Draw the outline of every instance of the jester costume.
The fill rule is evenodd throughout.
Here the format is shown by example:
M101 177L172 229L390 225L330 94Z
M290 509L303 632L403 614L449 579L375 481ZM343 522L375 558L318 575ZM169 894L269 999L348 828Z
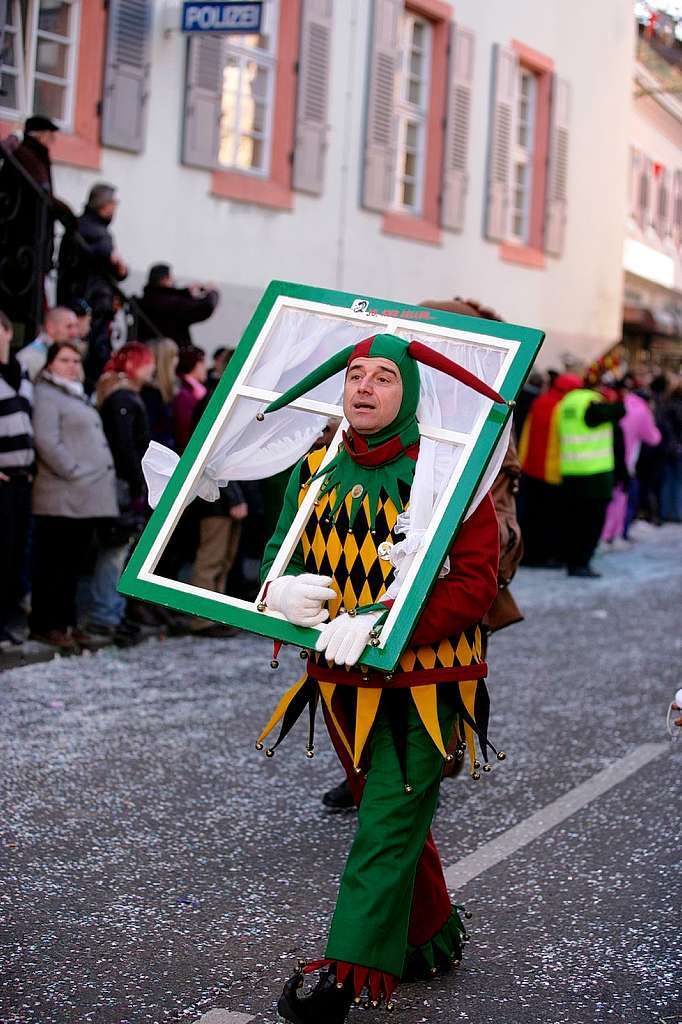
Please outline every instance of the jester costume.
M488 494L462 526L449 553L449 568L436 582L407 647L392 674L369 669L360 663L350 668L329 662L322 653L310 652L305 673L285 694L257 743L260 750L274 726L282 722L278 740L265 751L270 756L304 710L309 709L308 754L312 757L314 720L318 703L358 805L358 829L344 870L324 959L300 968L302 972L326 966L314 995L345 1000L338 1017L332 1011L306 1015L307 999L296 998L296 978L286 985L279 1012L292 1021L344 1019L350 1001L366 988L372 1001L390 998L400 978L426 976L459 960L466 927L448 894L438 853L430 831L445 759L454 733L458 738L457 755L462 757L468 745L473 777L480 778L474 743L477 736L487 765L488 707L480 623L497 593L498 528L492 500ZM322 485L286 575L314 574L330 578L335 597L328 602L329 617L373 615L372 643L392 602L384 597L394 575L390 549L401 540L398 516L407 509L420 445L416 413L419 396L418 357L452 373L452 363L390 335L379 335L339 354L268 408L280 407L359 357L382 357L396 363L402 379L403 397L397 417L377 434L360 434L350 426L335 457L321 470L326 449L311 452L294 468L286 491L280 519L265 552L262 573L266 577L311 482L322 478ZM500 397L459 367L457 377L498 402ZM262 601L267 607L267 586Z

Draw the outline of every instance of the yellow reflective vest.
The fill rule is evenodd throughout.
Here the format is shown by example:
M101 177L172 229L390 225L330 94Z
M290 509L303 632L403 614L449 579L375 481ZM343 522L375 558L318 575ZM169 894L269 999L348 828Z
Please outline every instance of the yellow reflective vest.
M591 428L585 424L585 413L592 403L605 401L598 393L588 389L577 389L565 396L559 404L558 411L558 423L560 450L560 471L562 477L588 476L613 471L615 463L614 457L613 428L610 423Z

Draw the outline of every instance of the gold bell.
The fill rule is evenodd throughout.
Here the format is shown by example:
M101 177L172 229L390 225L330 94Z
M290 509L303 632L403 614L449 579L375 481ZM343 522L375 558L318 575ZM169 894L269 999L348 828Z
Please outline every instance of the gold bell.
M475 771L477 771L481 768L481 764L479 760L475 760L473 766Z
M310 759L314 758L314 749L310 748L309 747L306 751L306 756L309 760Z
M355 766L354 768L354 772L357 776L358 775L362 774L362 768L359 766Z
M261 411L256 414L256 420L260 422L264 421L264 415Z
M270 667L273 669L277 669L279 666L279 661L276 659L272 659L270 663Z
M389 1000L386 1004L386 1010L390 1012L394 1010L395 1006L395 1002L393 1000Z
M393 673L387 673L385 677L386 679L386 681L391 681L393 678Z
M255 744L255 749L258 751L262 751L264 748L264 744L261 742L257 741Z
M264 602L260 601L257 605L257 609L259 612L263 612L266 610L266 606Z
M348 609L347 613L349 617L356 617L357 613L356 609L354 608L352 609Z
M476 771L474 771L471 775L472 780L477 781L481 779L481 777L480 772Z
M270 758L274 757L274 749L270 748L269 748L265 751L266 757Z
M377 648L380 644L378 637L372 637L370 640L370 646Z
M506 753L503 751L498 751L496 756L498 761L504 761L506 758Z
M492 771L492 765L486 762L483 766L483 772L488 773Z
M471 911L464 911L464 917L469 920L472 919L473 915Z
M431 976L435 976L437 973L437 968L435 967L431 967L433 968L430 968L429 972Z
M448 753L445 759L447 763L452 763L454 760L454 756L452 753Z
M299 653L299 657L303 660L307 660L309 656L309 651L306 649L301 649Z
M406 783L404 787L404 792L409 795L413 792L413 787L408 783Z

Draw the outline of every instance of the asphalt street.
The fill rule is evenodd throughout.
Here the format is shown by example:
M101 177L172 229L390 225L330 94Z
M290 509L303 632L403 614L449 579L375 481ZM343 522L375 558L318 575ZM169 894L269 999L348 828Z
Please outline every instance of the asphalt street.
M142 1024L171 1021L216 1024L276 1021L275 997L300 956L321 957L338 879L355 826L353 814L328 815L318 798L341 777L333 752L320 734L316 759L307 761L301 724L271 761L256 753L253 743L279 695L301 665L296 652L288 650L277 673L269 669L270 644L246 634L231 640L173 639L9 669L0 675L0 752L4 767L0 789L0 1020L5 1024ZM466 776L444 783L434 829L449 879L464 879L454 895L474 912L469 943L459 972L398 990L394 1024L469 1022L473 1024L678 1024L682 1019L682 931L680 885L682 739L671 746L665 734L665 709L682 680L682 527L641 528L634 550L598 559L603 579L583 582L553 571L523 570L512 587L527 620L493 638L489 655L493 740L509 758L476 784ZM385 1021L384 1010L353 1009L350 1021Z

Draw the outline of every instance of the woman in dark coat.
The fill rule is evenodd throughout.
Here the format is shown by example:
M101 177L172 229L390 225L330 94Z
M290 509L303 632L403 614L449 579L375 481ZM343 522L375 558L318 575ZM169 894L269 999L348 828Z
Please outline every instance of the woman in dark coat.
M138 343L127 344L111 357L97 386L97 399L104 430L112 452L115 468L119 515L108 528L100 531L98 551L92 575L84 591L82 609L88 633L109 637L120 646L128 646L140 640L139 628L126 620L126 600L117 592L117 586L130 546L130 541L144 521L146 502L146 490L141 463L149 442L149 426L146 408L140 394L142 387L150 382L155 369L154 355L149 348Z

